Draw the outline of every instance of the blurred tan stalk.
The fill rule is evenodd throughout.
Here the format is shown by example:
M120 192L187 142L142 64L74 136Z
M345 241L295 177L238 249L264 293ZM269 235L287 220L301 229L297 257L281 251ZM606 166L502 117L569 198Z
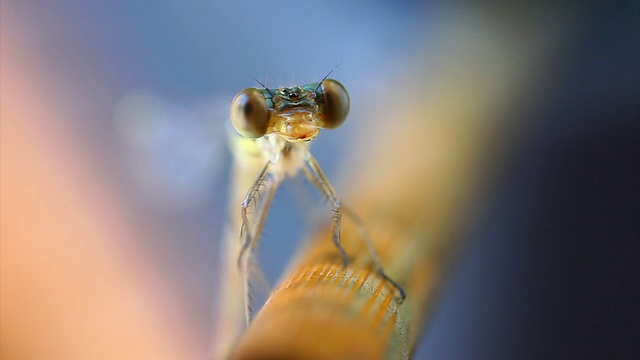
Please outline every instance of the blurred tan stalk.
M356 164L345 171L349 181L340 193L347 202L364 220L373 238L387 273L404 287L407 293L406 301L400 305L393 299L392 287L371 270L366 248L349 220L345 220L342 237L345 249L352 258L347 269L341 269L339 253L332 244L327 227L317 232L311 246L304 250L238 345L233 359L405 359L411 356L433 306L438 290L461 243L461 239L493 175L494 166L512 136L521 136L525 123L507 123L511 111L526 102L540 90L536 78L550 68L546 61L557 38L553 30L534 22L535 14L525 9L489 12L481 9L464 9L450 18L442 20L444 28L439 29L440 38L430 38L427 55L416 60L396 82L381 86L382 98L372 102L371 115L357 134L362 140L347 163ZM515 133L505 133L504 128L520 130Z

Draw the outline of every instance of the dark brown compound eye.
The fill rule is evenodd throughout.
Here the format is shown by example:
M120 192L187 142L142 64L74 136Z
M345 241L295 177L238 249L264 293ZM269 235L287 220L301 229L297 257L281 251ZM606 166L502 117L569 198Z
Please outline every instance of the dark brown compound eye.
M321 87L323 95L323 100L324 128L331 129L336 128L342 124L346 119L350 109L350 101L348 93L344 86L337 81L331 79L327 79L322 82Z
M237 132L245 137L252 138L258 138L265 135L268 127L269 113L267 102L262 91L254 88L247 88L238 93L232 101L230 114L232 123Z

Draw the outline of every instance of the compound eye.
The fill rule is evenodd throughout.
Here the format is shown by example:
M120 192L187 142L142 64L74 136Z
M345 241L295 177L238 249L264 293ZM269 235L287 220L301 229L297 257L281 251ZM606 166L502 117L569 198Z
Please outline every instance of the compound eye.
M349 96L344 86L337 81L331 79L327 79L322 82L321 86L323 97L324 128L331 129L338 127L345 121L350 109L350 103Z
M262 91L254 88L247 88L238 93L232 101L230 114L232 123L237 132L243 136L249 138L258 138L265 135L268 127L269 113L267 102Z

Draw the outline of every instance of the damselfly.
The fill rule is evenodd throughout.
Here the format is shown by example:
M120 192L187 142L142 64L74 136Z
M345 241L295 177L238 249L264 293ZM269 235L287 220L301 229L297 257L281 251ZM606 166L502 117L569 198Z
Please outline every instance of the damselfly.
M231 119L234 127L243 139L252 143L264 165L246 194L241 206L241 249L237 259L239 268L243 272L245 285L245 306L247 322L251 321L254 315L253 290L249 279L252 266L255 266L255 251L274 193L286 176L296 176L300 171L313 184L332 205L334 216L332 240L340 253L344 268L348 265L348 257L340 241L341 220L343 214L351 218L358 227L363 240L367 244L377 272L398 290L400 303L406 298L404 290L385 273L373 245L372 241L358 216L344 204L310 152L309 145L318 135L321 129L334 129L341 125L346 119L350 109L349 95L343 85L333 79L327 79L328 74L322 81L305 85L272 89L261 83L263 89L251 88L245 89L236 95L231 104ZM249 208L253 205L256 210L250 222Z

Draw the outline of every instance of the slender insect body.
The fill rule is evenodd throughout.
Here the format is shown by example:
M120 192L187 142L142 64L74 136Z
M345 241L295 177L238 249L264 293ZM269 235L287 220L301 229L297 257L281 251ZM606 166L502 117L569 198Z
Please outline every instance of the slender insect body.
M324 78L321 82L300 86L277 89L245 89L234 98L231 108L231 120L236 130L245 139L240 139L237 155L244 153L252 156L252 163L262 162L261 169L258 173L257 178L246 194L241 209L241 248L237 263L244 275L245 281L246 319L249 323L254 315L255 287L251 280L252 274L257 278L264 279L254 253L274 194L281 182L288 176L296 176L300 171L332 204L334 216L332 241L340 252L344 266L348 266L348 257L340 242L340 233L342 214L346 214L358 227L363 240L369 248L375 266L379 275L391 283L400 294L399 303L403 301L406 295L402 287L385 274L372 242L364 226L355 213L344 205L309 150L310 142L315 139L323 128L332 129L338 127L347 117L350 105L347 91L338 81ZM255 206L255 213L249 214L249 207Z

